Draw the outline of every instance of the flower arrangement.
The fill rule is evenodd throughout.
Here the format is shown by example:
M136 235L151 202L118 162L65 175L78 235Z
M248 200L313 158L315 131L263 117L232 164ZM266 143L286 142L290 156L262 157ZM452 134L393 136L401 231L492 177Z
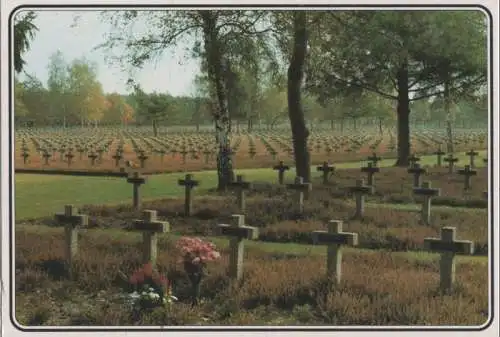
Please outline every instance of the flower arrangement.
M220 253L216 250L216 246L210 242L204 241L200 238L182 237L176 242L176 247L181 253L181 258L180 262L183 263L184 269L192 285L192 290L193 304L197 304L199 298L201 281L204 275L205 267L207 262L216 260L220 258Z
M172 289L169 280L154 269L152 263L148 262L134 272L129 279L129 283L133 286L134 291L128 295L129 302L135 310L140 310L169 304L178 299L172 295Z

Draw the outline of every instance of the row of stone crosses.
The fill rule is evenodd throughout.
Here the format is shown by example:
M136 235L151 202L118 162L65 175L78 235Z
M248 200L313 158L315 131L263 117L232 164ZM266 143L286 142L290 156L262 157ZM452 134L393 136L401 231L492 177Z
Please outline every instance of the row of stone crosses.
M456 227L442 227L440 238L424 238L424 250L440 253L440 280L439 287L442 292L448 293L452 290L455 277L455 254L473 255L474 251L474 245L472 241L456 239ZM342 276L342 247L347 246L353 247L358 245L358 234L342 231L342 221L332 219L328 224L328 230L313 231L311 234L314 245L327 245L327 254L326 265L327 276L336 285L340 284ZM259 228L245 225L245 215L238 214L231 217L228 224L220 224L216 226L215 236L229 237L229 257L228 276L233 280L238 281L243 277L244 257L244 240L259 240ZM158 221L156 210L144 210L142 219L134 220L132 229L142 233L142 262L151 262L155 267L158 253L158 235L170 232L170 225L168 221ZM66 269L70 279L74 279L72 263L79 254L78 247L78 228L88 226L88 216L80 213L71 205L66 205L63 213L55 215L55 221L65 226Z
M422 175L426 173L426 169L421 167L417 162L421 159L413 155L409 158L410 166L408 169L408 173L413 175L413 194L423 197L422 210L422 221L426 224L430 224L431 204L432 198L440 195L440 189L432 188L431 183L421 181ZM363 179L357 179L355 186L350 186L349 191L354 194L356 203L356 210L354 218L362 218L364 214L365 196L373 194L375 190L375 182L374 175L381 171L377 164L381 159L374 154L367 158L369 161L366 167L362 167L361 171L367 175L367 185ZM296 191L296 202L297 210L300 214L304 212L304 200L309 199L309 194L312 189L312 184L304 182L302 177L296 177L294 183L286 184L287 188ZM184 187L185 191L184 204L184 214L189 217L193 212L193 189L199 185L199 181L193 179L193 174L186 174L184 179L178 179L178 185ZM236 192L237 205L240 213L245 215L246 209L246 191L252 188L252 183L245 181L243 175L237 175L235 181L228 186ZM136 171L128 177L127 182L133 184L133 207L139 210L140 206L139 187L146 182L146 177L142 176ZM471 165L466 165L464 169L457 170L459 174L464 176L464 190L471 189L471 177L477 174L477 171L471 169ZM317 167L317 170L323 174L323 184L329 184L329 178L336 168L325 161L323 164ZM280 185L284 185L284 173L291 168L282 162L272 168L278 172L278 181ZM474 164L473 157L478 153L471 150L471 164ZM452 166L455 161L451 159L450 166ZM487 192L484 192L484 197L487 198Z

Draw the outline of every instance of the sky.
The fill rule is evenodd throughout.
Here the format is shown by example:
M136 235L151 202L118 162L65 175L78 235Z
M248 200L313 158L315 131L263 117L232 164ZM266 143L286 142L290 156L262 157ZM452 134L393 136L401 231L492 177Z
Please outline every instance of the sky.
M103 86L103 90L107 93L114 92L125 94L127 90L126 82L129 77L127 72L122 72L118 66L111 67L105 60L105 53L100 50L93 50L95 46L105 41L104 34L110 31L110 26L100 21L99 12L95 11L37 11L37 16L35 24L38 28L29 51L23 56L26 63L25 72L36 77L46 84L48 75L47 68L50 56L58 50L62 52L67 62L83 57L97 64L98 70L98 78ZM148 64L142 69L137 71L135 79L147 93L155 91L169 94L176 96L194 94L193 79L199 71L199 60L190 59L184 52L184 45L167 51L163 57L155 64ZM74 19L78 15L77 25L73 27Z

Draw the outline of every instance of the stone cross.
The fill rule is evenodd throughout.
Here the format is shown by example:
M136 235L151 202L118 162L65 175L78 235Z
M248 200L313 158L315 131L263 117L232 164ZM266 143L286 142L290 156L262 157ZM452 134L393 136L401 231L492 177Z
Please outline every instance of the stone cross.
M50 159L52 155L47 151L45 151L42 156L44 160L44 165L49 165L49 159Z
M115 167L118 167L121 159L123 158L121 152L117 151L116 152L112 157L115 161Z
M160 162L163 163L164 161L164 157L166 153L166 150L162 148L161 148L159 149L158 149L156 153L157 153L157 154L160 158Z
M413 174L414 179L413 182L413 187L416 188L420 187L421 183L421 175L426 173L426 169L420 167L420 164L414 164L414 166L409 168L408 170L407 170L409 174Z
M437 166L440 167L442 166L442 156L446 153L442 151L440 147L436 152L433 153L436 155L437 155Z
M250 147L248 151L250 158L254 159L252 158L254 158L256 154L256 150L255 147Z
M205 160L205 164L208 164L209 163L209 159L211 152L207 147L203 152Z
M356 212L354 216L354 218L362 219L364 213L364 209L365 195L373 193L374 188L372 187L374 186L368 186L364 185L364 179L358 179L360 180L356 180L356 186L350 187L349 190L354 193L356 201Z
M231 237L229 246L230 250L229 267L229 276L233 279L240 280L243 274L244 239L252 240L256 240L259 235L258 228L244 225L245 221L244 215L232 215L231 220L231 224L221 224L217 226L217 234L223 236Z
M199 181L197 181L192 179L193 175L191 174L186 174L184 179L179 179L178 181L178 185L180 186L184 186L185 188L185 195L184 212L186 216L190 216L192 213L192 189L197 186L199 185Z
M179 154L181 154L182 158L182 164L185 164L186 163L186 159L188 154L188 152L184 147L180 152L179 150Z
M464 169L458 170L458 174L464 176L464 190L469 190L471 186L471 176L473 176L477 175L477 171L473 170L471 170L471 166L467 165L466 165Z
M453 172L454 165L457 161L458 163L458 158L454 157L451 153L443 160L448 163L449 174L452 174Z
M410 167L413 167L419 160L420 162L420 158L415 156L415 154L413 154L408 158L409 164L410 162Z
M236 181L229 184L230 189L235 189L237 194L237 202L239 209L239 211L243 214L245 211L246 207L245 194L245 190L249 190L252 186L251 183L244 181L244 176L242 175L237 175L236 177Z
M142 150L137 157L138 161L139 160L141 168L145 168L145 163L148 158L149 158Z
M361 168L361 172L363 172L367 174L367 184L374 187L375 186L374 181L375 181L374 176L374 174L380 172L380 168L376 167L376 163L375 165L371 162L370 161L367 165L367 167L363 167Z
M65 156L67 160L67 164L69 168L70 167L72 163L72 159L74 158L74 154L70 151L69 150Z
M472 241L464 240L456 240L456 227L443 227L441 230L441 238L424 238L424 248L429 251L440 252L440 289L444 292L449 292L452 288L455 277L455 262L454 258L456 253L460 253L470 255L472 255L474 251L474 246Z
M189 152L191 156L191 159L198 159L198 154L196 149L195 148L191 148L191 150Z
M140 200L139 187L146 182L146 178L141 176L138 172L134 172L132 176L127 178L127 182L133 184L133 206L135 209L139 209L140 205Z
M161 221L157 220L157 211L153 210L145 210L143 213L143 219L139 220L134 220L132 228L133 230L142 232L143 238L143 247L142 245L143 254L142 258L144 263L151 262L154 267L156 265L157 257L157 244L158 238L157 233L165 233L170 231L170 224L166 221Z
M96 150L97 154L99 163L100 162L102 161L103 152L105 151L103 147L100 147Z
M64 159L64 155L66 151L65 147L63 147L59 149L60 159L61 163Z
M334 166L329 165L329 163L325 161L321 166L317 166L317 170L318 172L322 172L323 180L323 184L327 185L328 184L328 180L329 174L334 172L335 168Z
M367 157L368 161L371 161L372 162L374 167L377 167L378 163L378 162L382 160L382 158L377 156L375 152L373 152L372 156Z
M78 252L78 227L86 227L88 224L88 215L78 214L76 208L72 205L65 205L64 209L64 213L55 215L55 221L58 223L64 224L65 228L65 244L66 242L65 250L66 260L68 267L68 271L70 279L73 277L72 268L72 264L74 259Z
M479 155L477 154L480 154L472 149L468 152L466 152L466 155L469 156L470 162L470 168L475 168L475 157Z
M308 193L311 189L311 184L309 183L304 183L302 177L297 176L294 183L292 184L287 184L287 188L297 191L297 201L299 209L299 212L302 213L304 208L304 198L305 198L304 194Z
M424 197L421 213L421 218L425 225L429 225L431 216L431 201L432 197L439 196L440 194L440 189L435 189L431 188L431 182L423 182L421 187L412 189L415 195L420 195Z
M26 164L27 162L27 160L30 155L27 150L23 150L22 154L21 152L21 156L23 159L23 163Z
M342 231L342 221L332 220L328 222L328 231L313 231L312 235L313 243L316 245L327 245L327 274L328 278L335 277L335 283L339 285L341 281L342 245L355 246L358 244L358 234L345 232Z
M86 151L85 148L81 147L79 147L78 146L77 151L79 154L79 160L82 160L83 156L83 153Z
M98 155L96 153L92 152L88 155L88 157L91 161L91 165L94 166L95 164L95 162L98 157Z
M289 170L290 168L290 167L286 165L285 166L283 161L280 161L278 165L274 166L273 169L274 170L278 171L278 177L280 186L281 185L283 185L285 171Z

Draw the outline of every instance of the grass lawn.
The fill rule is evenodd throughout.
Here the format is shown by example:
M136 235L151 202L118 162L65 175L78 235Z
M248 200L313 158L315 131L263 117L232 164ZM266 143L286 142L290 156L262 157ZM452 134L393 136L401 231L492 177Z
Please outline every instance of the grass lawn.
M15 200L16 219L26 219L47 216L62 210L64 204L69 204L80 206L86 204L115 204L130 201L132 196L132 186L122 178L80 177L27 174L15 174ZM159 198L181 196L184 192L183 188L177 185L177 180L185 175L183 173L166 174L150 176L147 183L141 187L141 193L143 200L147 200ZM270 181L277 181L277 173L271 169L243 169L236 170L237 174L244 174L247 180ZM195 179L199 180L201 185L195 192L200 195L210 189L215 187L217 183L216 171L194 172ZM341 169L362 167L367 162L350 162L348 163L335 163L336 167ZM421 156L421 165L434 165L436 161L436 156ZM468 157L463 153L455 155L459 158L459 167L468 163ZM394 165L394 159L387 159L378 163L381 168ZM291 181L295 175L294 170L292 169L285 174L286 180ZM478 151L480 157L486 156L488 151ZM312 169L313 175L319 175L314 165ZM477 167L483 165L482 161L477 160Z

